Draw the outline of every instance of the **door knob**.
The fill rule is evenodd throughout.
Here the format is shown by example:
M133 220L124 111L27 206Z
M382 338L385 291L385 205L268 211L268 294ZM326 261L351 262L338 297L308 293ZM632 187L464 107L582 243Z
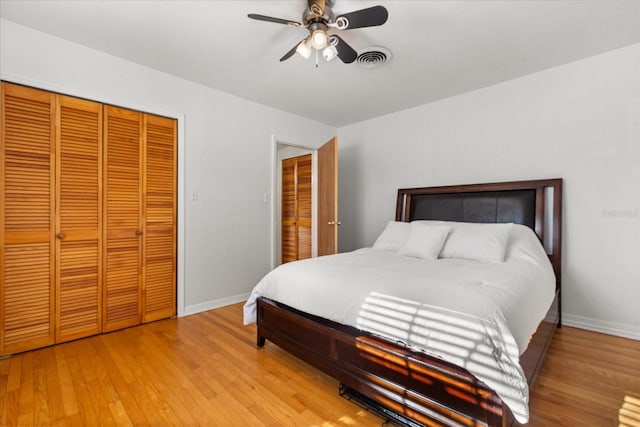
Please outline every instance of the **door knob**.
M341 225L341 222L339 221L330 221L329 220L328 225L339 225L337 226Z
M143 231L141 230L136 230L135 234L138 236L139 236L143 235Z
M65 235L65 234L61 232L56 234L56 237L61 240L64 240L66 236Z

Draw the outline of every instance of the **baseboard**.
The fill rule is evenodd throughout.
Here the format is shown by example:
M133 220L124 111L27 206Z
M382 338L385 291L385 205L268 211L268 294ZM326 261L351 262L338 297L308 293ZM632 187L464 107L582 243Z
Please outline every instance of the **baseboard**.
M631 325L613 322L604 321L597 319L563 313L562 318L563 325L574 327L621 337L640 340L640 327Z
M244 293L242 294L234 295L232 296L197 304L191 305L185 307L185 311L183 315L186 316L213 309L237 303L242 302L247 300L250 294L248 293Z

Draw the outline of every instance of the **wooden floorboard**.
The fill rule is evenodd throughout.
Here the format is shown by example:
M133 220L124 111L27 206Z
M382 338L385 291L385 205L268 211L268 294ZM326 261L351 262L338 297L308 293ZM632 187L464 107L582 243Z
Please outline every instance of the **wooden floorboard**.
M82 425L324 426L373 426L381 424L381 419L338 396L336 381L295 358L271 343L258 350L255 345L255 326L242 326L242 304L230 306L178 319L171 319L24 353L0 360L0 426L33 425L75 426ZM536 384L531 391L531 420L528 426L601 426L640 427L640 342L564 327L556 333Z

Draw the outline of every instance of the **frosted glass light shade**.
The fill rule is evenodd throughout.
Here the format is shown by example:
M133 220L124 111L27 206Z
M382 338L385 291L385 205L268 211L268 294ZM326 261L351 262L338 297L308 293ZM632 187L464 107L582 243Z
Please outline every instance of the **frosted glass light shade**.
M325 31L319 29L314 31L313 32L311 36L311 44L314 48L318 49L322 49L326 47L328 42L328 37Z
M301 42L300 42L296 49L296 52L306 59L309 59L311 54L311 49L307 43L305 42L307 41L303 41Z
M324 59L328 62L332 60L337 56L338 52L335 46L331 45L329 45L323 50L322 54Z

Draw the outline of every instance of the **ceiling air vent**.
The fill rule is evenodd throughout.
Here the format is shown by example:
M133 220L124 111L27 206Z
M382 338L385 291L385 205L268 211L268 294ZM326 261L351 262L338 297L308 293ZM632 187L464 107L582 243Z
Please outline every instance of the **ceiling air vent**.
M360 66L364 68L378 68L382 66L386 63L391 60L392 56L391 52L386 48L378 46L366 48L360 51L356 59L356 63Z

